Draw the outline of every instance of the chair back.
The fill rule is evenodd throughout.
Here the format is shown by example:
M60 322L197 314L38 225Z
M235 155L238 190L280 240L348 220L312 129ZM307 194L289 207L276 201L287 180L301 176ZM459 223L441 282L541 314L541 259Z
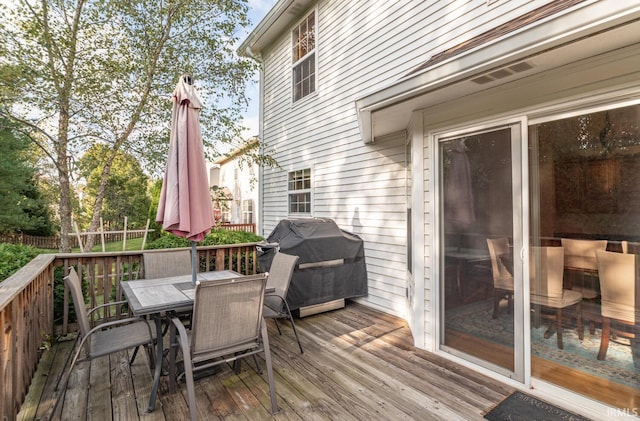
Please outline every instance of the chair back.
M605 251L607 247L607 240L589 240L575 239L561 238L561 243L565 251L566 266L581 269L596 270L596 263L595 254L597 250Z
M505 236L504 238L490 239L486 239L491 259L492 272L494 284L494 287L509 290L513 290L514 286L514 280L512 275L502 261L501 258L509 256L509 245L508 240Z
M562 302L563 292L564 254L564 247L530 247L530 254L529 274L530 278L530 291L532 296L543 297L551 303L557 300L559 304ZM536 301L536 297L532 297L532 301Z
M267 288L275 288L275 294L286 300L288 290L296 264L300 257L279 252L274 255L269 271L269 275L267 279Z
M81 337L85 337L91 328L87 314L87 311L80 279L74 267L69 267L69 274L64 277L64 281L71 294L74 306Z
M191 351L191 357L194 363L245 350L253 343L258 343L261 334L260 330L262 321L264 293L266 285L267 273L257 275L243 276L231 279L198 282L196 286L192 322Z
M629 242L626 240L622 240L621 243L622 252L626 254L627 252L628 254L628 248Z
M601 312L603 316L633 323L635 323L636 318L635 311L635 288L636 280L635 255L603 251L597 251L596 253L601 292Z
M151 252L143 252L144 274L144 279L151 279L176 276L181 275L187 275L192 273L191 260L191 252L188 250L171 250L173 251Z

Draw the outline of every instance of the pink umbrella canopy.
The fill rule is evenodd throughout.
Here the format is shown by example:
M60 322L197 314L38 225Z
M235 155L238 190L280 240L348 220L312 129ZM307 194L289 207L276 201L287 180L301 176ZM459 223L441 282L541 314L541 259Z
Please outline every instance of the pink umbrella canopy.
M164 230L193 241L202 241L215 223L209 189L204 151L199 120L199 114L201 103L192 84L190 76L182 75L173 93L172 122L168 158L156 217L156 221L162 225Z

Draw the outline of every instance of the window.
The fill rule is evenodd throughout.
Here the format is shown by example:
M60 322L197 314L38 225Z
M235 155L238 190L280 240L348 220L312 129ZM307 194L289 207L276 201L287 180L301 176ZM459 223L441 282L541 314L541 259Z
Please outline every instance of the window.
M315 81L316 69L315 48L316 44L315 35L316 24L314 11L309 14L292 32L292 50L293 102L305 97L315 91Z
M289 172L288 177L288 204L289 214L298 214L311 215L311 169L303 169Z
M253 214L254 202L251 198L247 200L243 200L242 205L242 222L245 224L249 224L253 223Z

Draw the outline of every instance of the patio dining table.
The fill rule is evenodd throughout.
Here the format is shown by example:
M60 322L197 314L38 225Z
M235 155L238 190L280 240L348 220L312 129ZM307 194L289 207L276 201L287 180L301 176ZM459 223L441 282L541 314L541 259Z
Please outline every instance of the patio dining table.
M150 399L147 412L154 411L162 368L162 361L164 350L164 346L162 338L162 321L166 313L183 312L192 310L195 291L195 286L192 281L192 274L184 275L163 278L145 279L130 281L125 281L121 283L122 290L128 302L131 312L136 316L147 316L154 319L158 338L156 350L156 362ZM197 273L197 281L209 281L229 279L244 276L240 273L230 270Z

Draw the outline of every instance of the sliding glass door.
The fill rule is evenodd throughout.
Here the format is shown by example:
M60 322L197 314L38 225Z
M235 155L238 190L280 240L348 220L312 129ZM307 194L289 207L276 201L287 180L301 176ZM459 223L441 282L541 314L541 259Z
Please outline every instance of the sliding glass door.
M523 325L521 268L522 263L518 253L522 249L521 233L521 174L520 124L515 124L478 131L444 136L437 139L438 150L439 176L440 229L441 349L517 379L523 379Z
M621 413L636 414L640 403L640 342L637 337L640 332L640 285L637 274L640 250L640 105L603 109L533 122L528 126L531 245L548 256L552 251L564 255L557 270L562 300L549 299L551 287L545 292L539 291L552 280L553 265L541 259L530 261L532 294L531 359L531 375L620 409Z

